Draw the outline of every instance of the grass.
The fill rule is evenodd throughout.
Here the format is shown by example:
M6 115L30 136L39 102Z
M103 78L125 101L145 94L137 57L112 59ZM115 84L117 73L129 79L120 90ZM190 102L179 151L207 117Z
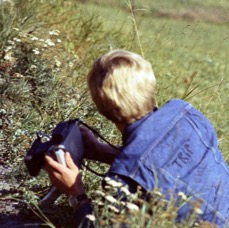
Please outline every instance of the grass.
M227 52L229 46L227 33L228 23L209 23L199 18L199 21L181 20L173 20L162 17L154 17L152 13L148 11L148 5L140 11L134 11L137 22L138 31L141 42L142 48L140 46L136 36L133 31L133 23L131 17L131 11L127 4L120 4L116 3L116 10L109 10L109 4L105 4L105 8L90 3L85 10L92 12L99 16L104 22L106 28L114 28L121 27L120 32L126 39L128 48L139 53L143 52L146 58L152 63L158 83L158 100L159 104L163 104L167 99L174 97L186 97L187 89L194 90L187 99L207 116L214 125L219 136L220 147L227 157L228 150L228 119L227 114L229 109L227 104L228 100L225 96L228 85L228 78L227 76L229 71L227 63L229 59ZM226 1L219 4L219 7L225 6L224 10L228 10ZM209 2L207 9L212 7L213 2ZM174 11L178 8L177 4L173 4ZM160 3L154 3L158 8L161 8ZM184 1L183 7L188 8ZM118 18L118 20L112 20L112 18ZM172 3L167 2L167 6ZM192 82L191 89L189 83ZM173 86L170 86L172 82Z
M12 168L12 172L2 178L10 182L16 181L20 186L16 191L12 188L1 198L3 203L10 199L20 201L21 211L27 215L29 208L40 217L39 221L59 227L71 223L71 218L67 215L65 220L61 215L63 208L70 212L64 197L52 208L43 212L37 205L37 197L42 195L48 188L48 179L44 171L37 179L28 177L23 160L26 150L34 139L36 130L48 132L60 121L74 117L79 117L97 130L114 144L119 144L120 136L115 128L95 111L94 107L90 100L86 86L86 75L92 62L100 55L112 48L122 48L137 52L143 55L152 63L158 85L157 97L159 106L169 99L175 97L183 98L190 102L207 116L213 124L219 137L219 145L225 159L229 162L229 129L228 114L229 110L227 91L229 86L228 75L229 71L228 66L229 59L228 52L228 18L229 4L227 0L215 1L160 1L97 1L93 0L83 1L64 1L60 0L43 2L31 1L0 1L0 99L0 120L1 164ZM177 209L171 206L167 211L162 212L163 205L152 208L153 202L146 203L133 199L135 205L141 205L140 210L132 212L126 209L119 213L113 213L109 202L105 203L105 207L101 209L97 203L104 201L97 196L93 196L95 189L100 189L100 178L83 169L84 182L87 190L94 200L96 214L99 219L98 227L105 227L115 220L117 226L125 222L128 217L128 224L132 227L155 227L163 224L163 227L177 227L173 220ZM100 172L107 170L107 166L100 164L88 162L90 166ZM188 228L193 220L193 216L185 224ZM156 220L152 220L152 209L155 215ZM138 221L144 216L143 224Z

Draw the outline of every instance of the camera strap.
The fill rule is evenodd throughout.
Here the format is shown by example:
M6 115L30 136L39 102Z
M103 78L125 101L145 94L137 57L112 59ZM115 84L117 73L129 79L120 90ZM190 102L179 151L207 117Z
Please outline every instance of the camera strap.
M99 137L108 144L112 147L116 149L118 149L118 147L117 147L112 144L107 140L93 128L88 125L82 121L80 120L78 120L78 124L79 123L83 125L93 132L93 133ZM101 174L95 171L83 163L81 163L82 165L83 166L91 172L95 174L96 175L101 176L99 177L104 177L105 175L106 174Z
M105 177L105 174L102 174L95 171L88 166L86 165L82 162L81 161L81 165L94 174L101 177Z
M112 147L116 149L118 149L118 147L117 147L112 144L107 140L93 128L88 125L82 121L80 119L78 122L86 127L99 137L108 144Z

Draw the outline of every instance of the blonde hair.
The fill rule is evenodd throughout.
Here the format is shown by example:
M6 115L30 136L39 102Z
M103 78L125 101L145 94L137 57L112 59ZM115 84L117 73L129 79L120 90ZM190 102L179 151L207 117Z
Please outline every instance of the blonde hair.
M116 50L109 52L97 59L88 75L88 85L93 100L97 107L98 111L108 119L116 123L122 123L127 124L135 121L151 111L155 104L155 92L156 80L150 63L137 54L122 50Z

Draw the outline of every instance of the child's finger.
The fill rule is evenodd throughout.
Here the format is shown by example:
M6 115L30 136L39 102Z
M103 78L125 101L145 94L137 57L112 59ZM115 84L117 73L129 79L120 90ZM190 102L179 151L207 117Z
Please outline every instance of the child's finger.
M67 152L65 153L65 157L66 163L68 168L72 169L76 169L77 167L74 162L69 152Z
M51 157L47 155L45 155L46 167L47 169L51 169L57 171L61 170L62 166L61 164L60 164Z

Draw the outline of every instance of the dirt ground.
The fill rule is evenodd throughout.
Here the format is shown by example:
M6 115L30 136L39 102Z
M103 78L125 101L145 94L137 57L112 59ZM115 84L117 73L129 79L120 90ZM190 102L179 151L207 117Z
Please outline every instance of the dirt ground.
M3 199L4 200L0 200L0 227L23 227L23 225L20 225L20 218L19 214L20 212L19 207L19 203L15 201ZM6 177L7 175L11 173L11 169L7 167L4 165L0 165L0 194L1 198L3 198L8 195L9 192L11 192L19 186L16 182L12 182L12 180L9 181Z
M0 227L3 228L9 228L34 227L41 227L36 217L31 211L30 209L26 210L25 205L16 200L11 199L7 199L7 196L14 194L12 193L17 193L19 185L15 179L9 177L12 175L12 169L8 167L5 165L0 165Z
M35 213L24 203L12 198L12 195L20 194L19 184L16 179L17 178L12 178L13 172L12 168L9 168L8 166L0 164L0 228L20 228L27 227L25 228L46 227L50 227L42 221L36 213ZM60 227L66 226L67 227L72 227L71 222L72 210L69 206L65 206L61 205L62 206L52 206L44 209L45 213L49 215L52 220L57 227L60 225ZM64 211L66 216L60 217L60 210L62 214ZM20 195L18 198L22 198Z

